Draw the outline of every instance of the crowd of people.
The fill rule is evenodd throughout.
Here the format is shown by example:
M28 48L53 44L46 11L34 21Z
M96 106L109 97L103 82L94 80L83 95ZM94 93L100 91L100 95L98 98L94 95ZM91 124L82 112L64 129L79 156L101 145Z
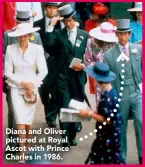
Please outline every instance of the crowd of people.
M6 99L8 107L8 127L19 130L26 130L27 134L19 134L18 138L32 138L28 132L32 127L35 112L37 103L40 98L44 107L45 119L49 128L57 128L56 119L59 115L61 108L69 108L69 104L72 99L82 102L86 102L91 109L91 107L84 88L88 78L89 83L90 93L95 95L96 107L96 111L81 109L79 115L83 117L90 117L96 120L96 130L97 128L96 138L91 146L91 150L85 163L94 164L126 164L127 152L127 131L128 119L133 119L138 153L139 163L142 164L142 2L136 2L133 8L127 10L133 15L133 22L126 18L114 20L108 17L109 8L103 3L87 3L86 8L92 6L92 11L87 13L87 20L78 21L78 18L84 18L80 13L76 12L72 3L44 2L44 17L36 21L32 17L32 11L27 9L16 10L16 18L15 16L16 25L13 29L3 32L3 55L4 67L3 90L6 95ZM77 146L76 135L83 128L81 122L61 122L59 119L60 130L66 130L66 134L62 134L62 138L68 138L68 143L63 143L63 147ZM70 68L73 58L79 58L83 62L75 64ZM20 148L24 146L28 149L29 143L19 143ZM18 143L10 143L10 147L15 147ZM25 158L18 162L25 163ZM15 135L10 134L9 137L15 138ZM21 150L20 155L25 154Z

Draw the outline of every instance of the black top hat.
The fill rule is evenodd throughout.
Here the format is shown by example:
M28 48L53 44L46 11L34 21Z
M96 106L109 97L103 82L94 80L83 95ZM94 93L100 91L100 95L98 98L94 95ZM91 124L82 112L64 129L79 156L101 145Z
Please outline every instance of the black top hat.
M109 83L113 81L114 79L115 81L116 75L116 74L111 71L110 70L108 65L104 63L101 62L97 63L99 62L95 63L95 65L86 67L85 69L86 73L92 77L96 80L100 82L107 83Z
M116 20L117 22L117 30L115 31L122 32L127 32L131 31L130 26L130 20L128 19L120 19Z
M57 2L45 2L44 5L45 7L52 6L59 7L59 3Z
M73 11L72 6L69 4L63 6L59 8L58 7L58 11L59 15L65 19L66 19L70 18L76 14L76 11Z

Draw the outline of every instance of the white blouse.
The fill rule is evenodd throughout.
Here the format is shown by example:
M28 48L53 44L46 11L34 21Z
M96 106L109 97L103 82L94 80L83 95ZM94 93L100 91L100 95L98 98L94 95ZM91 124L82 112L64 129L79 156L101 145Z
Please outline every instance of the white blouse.
M25 52L23 57L20 47L18 43L16 44L10 45L8 46L6 51L5 66L5 75L8 79L7 82L9 86L17 88L22 88L21 83L23 81L27 82L31 82L36 86L34 87L39 87L42 83L43 78L45 77L48 72L46 63L44 55L44 51L42 47L42 46L28 42L28 47ZM36 74L36 70L38 70L38 74Z

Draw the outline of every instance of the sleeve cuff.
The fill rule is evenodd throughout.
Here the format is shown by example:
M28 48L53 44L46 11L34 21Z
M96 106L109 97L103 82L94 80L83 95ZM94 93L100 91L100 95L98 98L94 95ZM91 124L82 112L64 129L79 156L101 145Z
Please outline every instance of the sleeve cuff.
M47 32L53 32L54 28L55 27L51 25L47 27Z

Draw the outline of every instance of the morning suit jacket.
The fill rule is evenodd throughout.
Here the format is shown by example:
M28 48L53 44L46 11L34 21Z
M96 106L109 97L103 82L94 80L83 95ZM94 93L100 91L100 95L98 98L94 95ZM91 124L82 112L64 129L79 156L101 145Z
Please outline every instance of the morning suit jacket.
M120 92L121 82L121 63L122 65L121 60L118 62L117 63L117 58L120 56L121 52L118 44L117 44L111 48L104 53L104 63L107 63L112 71L116 74L116 79L114 80L112 84L113 84L114 88L116 88L117 92ZM133 77L135 84L139 89L139 84L142 83L142 49L140 45L136 44L129 43L129 53L131 61Z
M50 73L50 74L48 78L48 85L53 81L57 79L58 87L62 94L64 94L68 91L67 88L67 83L65 82L67 79L65 74L66 72L66 65L67 67L69 66L68 63L69 54L70 54L68 50L70 43L69 39L68 41L68 36L66 28L62 28L64 29L59 30L54 33L47 33L45 40L48 41L44 47L46 51L47 49L51 50L53 57L51 60L51 70L54 72ZM76 40L74 46L74 57L81 59L83 64L83 58L87 42L88 37L89 37L88 33L78 28L77 29L77 33ZM86 73L82 70L77 73L78 80L81 87L81 92L84 93L84 86L86 82ZM77 44L79 41L80 45L78 46Z
M40 27L40 30L38 31L40 35L43 45L45 44L45 40L44 42L46 32L45 31L45 20L46 18L45 17L43 18L42 19L35 22L34 23L34 27ZM61 28L60 23L61 22L56 22L58 23L54 26L54 30L52 31L54 31Z

